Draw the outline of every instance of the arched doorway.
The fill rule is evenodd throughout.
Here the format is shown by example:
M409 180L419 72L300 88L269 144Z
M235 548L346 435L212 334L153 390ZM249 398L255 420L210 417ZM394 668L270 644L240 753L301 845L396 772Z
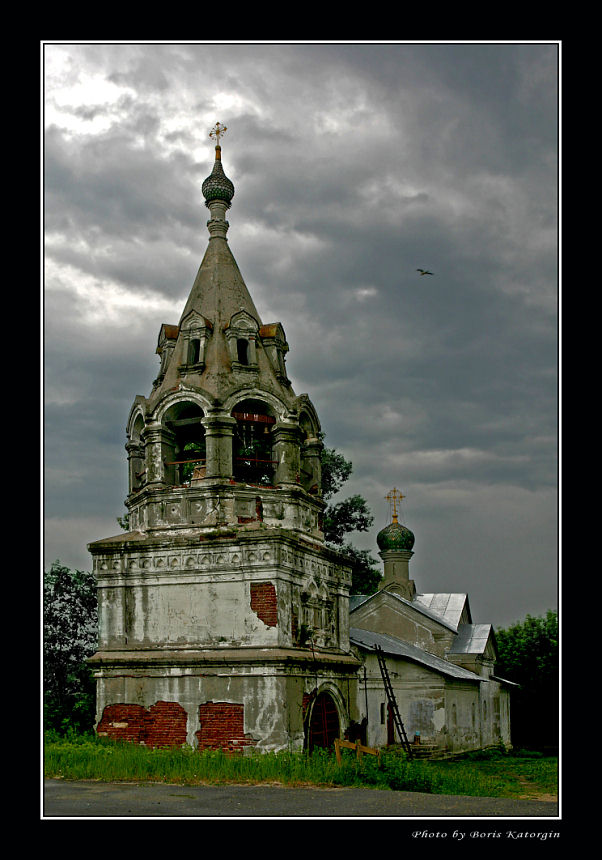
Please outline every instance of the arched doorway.
M326 748L333 746L335 738L340 737L340 726L338 710L331 694L323 690L316 698L310 715L307 733L307 746L310 751L317 747Z

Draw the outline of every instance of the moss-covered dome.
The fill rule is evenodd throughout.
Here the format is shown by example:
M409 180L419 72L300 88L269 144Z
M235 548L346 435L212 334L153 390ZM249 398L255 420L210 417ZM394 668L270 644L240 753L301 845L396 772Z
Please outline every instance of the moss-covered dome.
M217 157L215 161L211 175L205 179L202 185L202 191L207 205L213 200L224 200L229 206L234 194L234 186L230 179L225 175L221 162L221 158Z
M406 527L395 521L379 532L376 539L378 546L381 551L392 550L411 550L414 544L415 540L414 534Z

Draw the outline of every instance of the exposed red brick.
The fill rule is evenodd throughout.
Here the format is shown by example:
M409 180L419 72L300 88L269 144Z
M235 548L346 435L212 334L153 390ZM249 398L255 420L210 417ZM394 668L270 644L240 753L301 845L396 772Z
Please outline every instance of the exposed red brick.
M245 746L253 746L257 743L244 734L244 708L242 704L222 702L206 702L200 706L199 713L201 728L196 734L199 749L221 749L231 752L242 752Z
M123 703L107 705L97 728L97 733L112 739L144 744L150 746L180 746L186 743L187 713L178 703L160 701L147 709L140 705Z
M278 620L276 589L272 582L251 583L251 608L266 625L272 627L277 626Z

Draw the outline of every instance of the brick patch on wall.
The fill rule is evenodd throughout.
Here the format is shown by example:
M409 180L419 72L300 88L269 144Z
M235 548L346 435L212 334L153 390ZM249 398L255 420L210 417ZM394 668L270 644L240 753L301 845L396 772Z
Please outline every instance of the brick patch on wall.
M196 734L199 749L222 749L232 752L242 752L245 746L252 746L257 743L244 734L244 706L240 704L223 702L206 702L200 706L199 713L201 728Z
M251 591L251 608L266 625L272 627L277 626L278 619L276 589L272 582L264 582L262 583L252 583L250 587Z
M159 701L148 709L143 706L134 704L112 704L105 707L97 729L97 735L106 736L114 740L120 740L154 746L179 746L186 743L187 713L178 703Z

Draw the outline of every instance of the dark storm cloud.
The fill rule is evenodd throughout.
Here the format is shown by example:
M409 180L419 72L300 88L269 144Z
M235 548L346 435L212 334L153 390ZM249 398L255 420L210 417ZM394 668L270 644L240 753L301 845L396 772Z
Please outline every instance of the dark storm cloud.
M157 369L156 338L161 322L177 322L207 244L207 213L199 190L214 158L208 130L218 118L228 126L222 161L237 190L228 216L230 245L264 322L282 320L290 346L288 369L297 393L307 392L318 409L328 443L353 460L354 473L345 491L365 494L381 528L389 513L383 497L393 484L404 486L408 524L419 534L413 574L422 590L466 590L491 621L504 624L528 612L542 612L554 603L557 364L556 274L557 48L553 45L321 45L95 45L55 47L46 82L45 193L46 261L45 348L48 556L86 567L85 543L115 532L125 493L124 425L135 393L148 394ZM356 541L375 552L375 530ZM434 277L419 277L417 267L432 269ZM534 584L520 597L525 575ZM513 534L505 553L502 535Z

